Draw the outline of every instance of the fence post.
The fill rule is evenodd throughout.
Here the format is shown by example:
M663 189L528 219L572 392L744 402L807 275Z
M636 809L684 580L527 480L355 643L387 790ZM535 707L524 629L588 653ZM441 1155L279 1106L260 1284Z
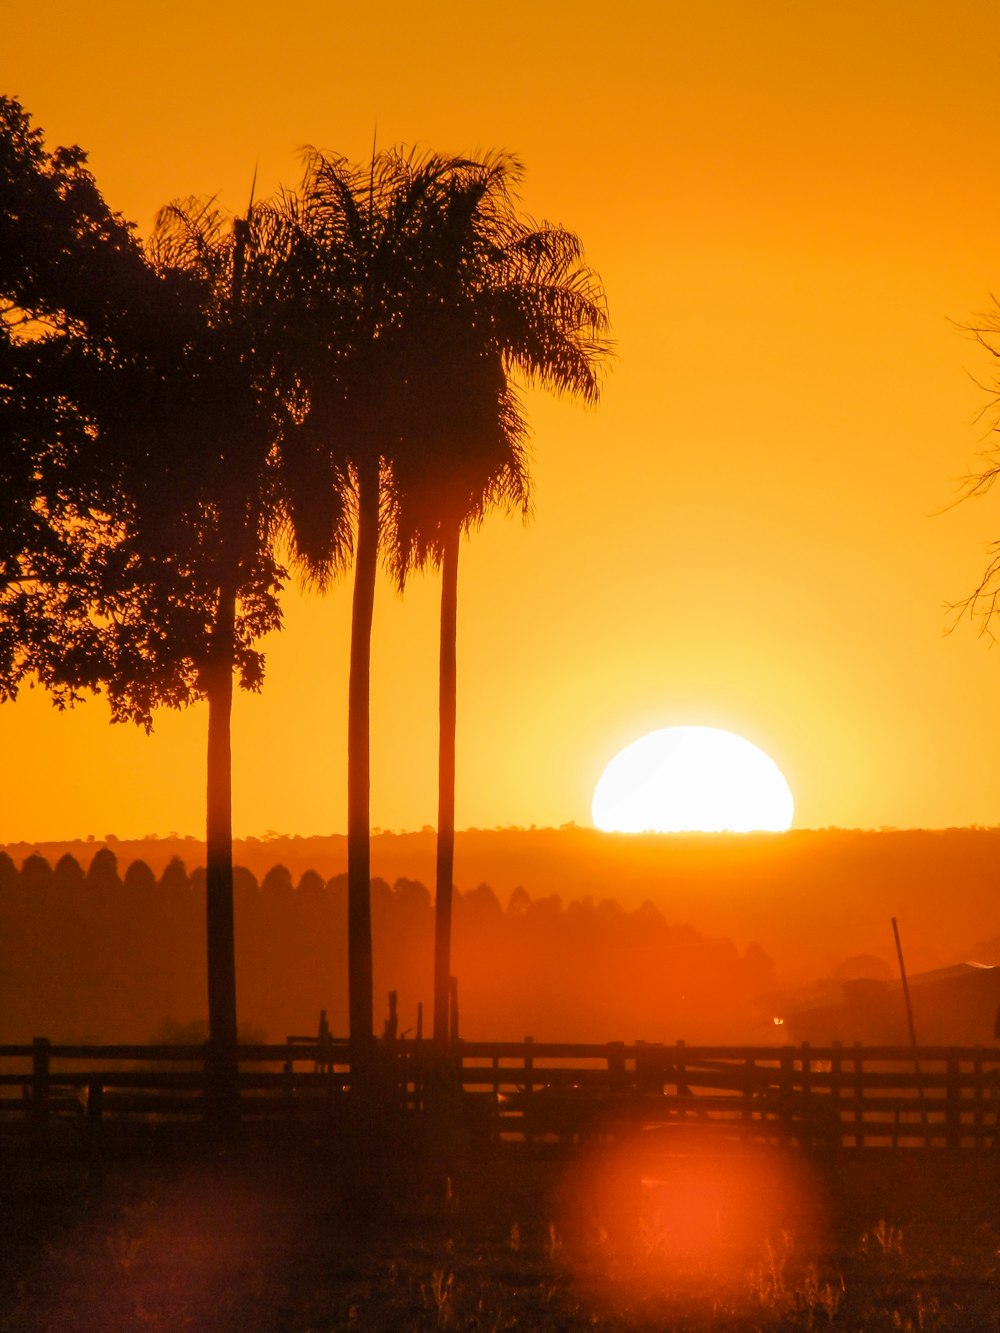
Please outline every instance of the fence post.
M48 1039L35 1037L32 1046L31 1119L33 1134L37 1145L42 1146L46 1138L49 1116L50 1072L50 1043Z
M290 1118L294 1111L294 1045L290 1039L286 1043L286 1052L283 1064L283 1098L286 1116Z
M794 1072L793 1065L795 1052L793 1047L787 1046L780 1051L779 1085L778 1102L779 1118L782 1128L790 1134L791 1128Z
M853 1045L854 1071L853 1084L854 1106L854 1147L863 1149L865 1140L863 1081L862 1043L857 1041Z
M802 1080L801 1097L803 1141L811 1148L815 1148L817 1140L817 1127L815 1123L814 1106L812 1092L812 1066L811 1047L809 1041L804 1041L801 1046L801 1076Z
M959 1075L959 1061L954 1055L948 1057L946 1064L946 1106L945 1110L946 1126L946 1144L949 1149L956 1149L960 1147L961 1139L961 1091Z
M746 1125L752 1122L752 1111L756 1085L756 1062L754 1056L747 1056L744 1061L743 1070L743 1079L741 1119Z
M524 1093L529 1097L533 1090L533 1070L534 1066L533 1037L528 1035L524 1039Z
M687 1082L686 1067L686 1043L682 1038L675 1042L675 1066L677 1078L676 1091L678 1096L692 1096Z
M637 1088L640 1093L651 1093L662 1095L664 1090L664 1068L662 1043L652 1043L638 1042L636 1053Z
M620 1041L608 1042L607 1056L609 1083L612 1092L621 1092L625 1086L625 1043Z
M841 1116L841 1099L842 1045L841 1041L833 1041L832 1046L832 1052L830 1064L830 1079L831 1127L833 1131L833 1140L830 1146L839 1149L842 1145Z
M87 1092L86 1125L89 1167L92 1182L97 1183L101 1177L103 1166L103 1110L104 1090L101 1080L93 1077L89 1082Z
M982 1057L979 1053L980 1048L977 1044L973 1065L973 1125L974 1145L977 1150L982 1150L985 1146L984 1119L983 1072Z
M390 1046L396 1042L398 1035L398 994L396 990L390 990L388 994L388 1017L384 1027L384 1039Z

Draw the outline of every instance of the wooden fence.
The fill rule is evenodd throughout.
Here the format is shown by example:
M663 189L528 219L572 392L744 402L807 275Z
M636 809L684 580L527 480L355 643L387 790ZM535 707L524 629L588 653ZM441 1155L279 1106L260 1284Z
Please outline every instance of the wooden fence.
M449 1088L468 1123L497 1141L569 1141L615 1136L654 1126L683 1136L694 1127L705 1132L770 1142L792 1141L814 1149L911 1148L983 1149L993 1146L1000 1103L1000 1048L834 1046L732 1047L612 1043L597 1045L540 1043L529 1039L514 1043L459 1041L445 1061L428 1041L379 1042L383 1089L401 1118L432 1115ZM28 1131L44 1142L56 1125L79 1124L89 1133L112 1122L139 1125L198 1121L205 1113L205 1046L67 1046L40 1038L25 1046L0 1046L0 1132ZM240 1112L245 1121L335 1122L348 1100L352 1070L346 1041L291 1037L282 1045L240 1046Z

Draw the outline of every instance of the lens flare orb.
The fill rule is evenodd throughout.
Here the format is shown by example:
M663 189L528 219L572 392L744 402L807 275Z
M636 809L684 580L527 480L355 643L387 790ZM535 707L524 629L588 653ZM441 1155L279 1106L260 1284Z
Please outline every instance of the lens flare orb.
M593 793L592 818L597 829L620 832L728 832L785 831L791 827L795 803L789 785L775 762L757 746L733 732L705 726L679 726L652 731L624 748L609 762Z

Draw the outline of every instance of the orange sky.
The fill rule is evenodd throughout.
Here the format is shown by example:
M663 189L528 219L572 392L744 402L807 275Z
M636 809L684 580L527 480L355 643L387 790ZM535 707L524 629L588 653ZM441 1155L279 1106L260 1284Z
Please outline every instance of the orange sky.
M382 3L354 16L327 2L76 6L40 1L4 12L0 88L19 97L54 144L80 142L109 201L148 231L157 206L178 195L216 193L233 209L244 206L256 163L259 195L299 178L298 147L309 142L362 160L377 138L453 151L509 147L526 161L525 209L578 230L607 287L619 356L598 411L533 399L535 512L531 525L496 518L462 551L457 826L589 823L591 791L609 757L645 730L684 722L729 727L764 748L785 772L796 798L798 827L1000 824L1000 774L993 718L1000 664L968 626L945 638L945 603L969 592L985 565L985 542L1000 533L1000 505L989 500L941 514L982 445L981 397L966 373L987 374L985 358L953 330L1000 293L1000 175L994 170L1000 9L993 2L699 3ZM109 725L100 700L61 716L37 690L1 710L0 841L113 833L201 832L205 709L159 716L155 737ZM324 598L288 593L285 632L269 644L266 690L236 707L234 821L237 834L344 830L349 585ZM378 827L413 828L435 821L437 579L424 577L400 601L384 582L375 611L372 818Z

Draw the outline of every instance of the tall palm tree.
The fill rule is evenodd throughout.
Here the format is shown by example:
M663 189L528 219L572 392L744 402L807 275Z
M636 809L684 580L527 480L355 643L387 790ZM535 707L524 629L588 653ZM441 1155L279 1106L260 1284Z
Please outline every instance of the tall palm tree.
M509 154L492 154L479 161L458 164L430 199L419 294L410 313L407 368L404 376L407 428L391 473L394 525L393 567L401 587L410 568L430 562L441 566L439 769L435 943L434 1036L442 1046L449 1036L449 989L454 852L457 588L460 539L496 507L528 509L527 424L512 379L595 402L598 397L607 323L603 291L595 274L584 264L579 238L563 229L520 217L515 196L523 169Z
M348 866L349 1026L356 1057L362 1060L374 1037L370 888L370 658L376 573L386 534L387 483L408 427L406 394L401 391L410 337L409 314L424 275L430 201L458 166L452 158L387 151L374 155L368 168L353 167L342 157L310 153L301 192L284 200L296 258L289 271L306 284L295 296L296 308L309 311L302 324L309 350L309 370L304 376L309 404L300 429L315 447L325 447L333 465L351 486L356 526L348 708ZM326 581L325 557L303 541L299 551L315 580Z
M150 249L157 270L178 287L188 316L182 355L160 390L170 401L147 418L154 434L170 436L134 453L155 456L157 466L143 465L129 477L136 537L138 589L129 646L134 669L121 673L129 691L111 692L123 711L136 712L136 679L154 679L161 699L164 679L172 680L178 693L208 700L206 815L206 923L212 1098L220 1120L231 1120L237 1109L237 1019L233 900L231 731L234 672L245 688L260 689L264 665L254 640L281 623L277 597L285 574L278 561L279 538L291 526L293 551L299 522L314 549L325 546L328 567L333 571L347 552L347 516L335 478L304 456L303 442L295 427L303 404L290 347L286 236L277 209L262 203L233 222L210 203L186 200L161 211ZM309 497L329 483L322 536L308 527L316 511ZM151 614L150 596L161 598Z

